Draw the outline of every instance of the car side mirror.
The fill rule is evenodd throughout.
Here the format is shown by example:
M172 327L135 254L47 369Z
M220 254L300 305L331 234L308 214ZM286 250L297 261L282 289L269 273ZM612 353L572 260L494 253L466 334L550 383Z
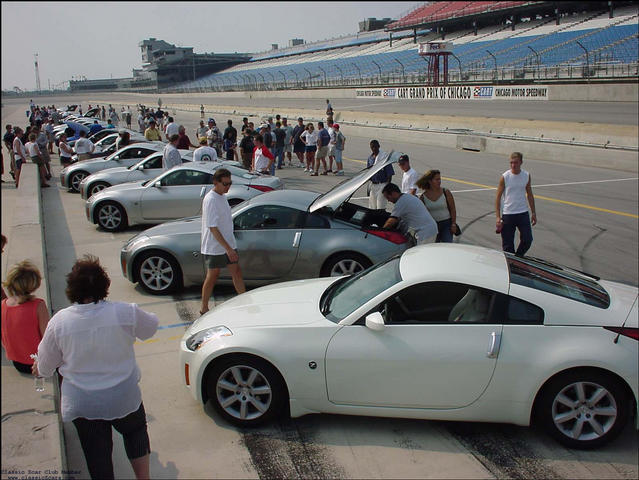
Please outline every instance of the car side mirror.
M143 165L141 165L137 167L138 170L143 171L145 168L145 166Z
M382 331L385 329L385 325L383 317L380 312L373 312L366 317L365 322L366 327L372 330L377 331Z
M115 155L114 160L119 161L120 161L120 157L119 156L116 156Z
M161 188L162 186L161 181L158 181L153 184L153 186L156 188Z

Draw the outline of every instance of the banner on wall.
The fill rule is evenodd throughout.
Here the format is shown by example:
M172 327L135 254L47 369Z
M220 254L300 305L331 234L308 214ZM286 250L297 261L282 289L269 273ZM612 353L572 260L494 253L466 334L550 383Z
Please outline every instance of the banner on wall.
M548 86L460 86L394 87L368 89L357 89L356 98L382 98L405 99L440 100L548 100Z

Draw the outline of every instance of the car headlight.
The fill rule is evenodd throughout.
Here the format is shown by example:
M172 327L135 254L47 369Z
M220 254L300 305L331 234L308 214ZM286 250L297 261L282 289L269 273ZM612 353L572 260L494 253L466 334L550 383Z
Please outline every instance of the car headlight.
M198 350L201 346L210 341L223 337L232 336L232 332L225 326L218 326L214 327L208 328L194 334L186 340L186 346L189 350L194 351Z
M149 238L148 236L144 235L138 235L129 240L129 241L123 248L123 250L128 251L129 251L133 250L136 246L148 240Z

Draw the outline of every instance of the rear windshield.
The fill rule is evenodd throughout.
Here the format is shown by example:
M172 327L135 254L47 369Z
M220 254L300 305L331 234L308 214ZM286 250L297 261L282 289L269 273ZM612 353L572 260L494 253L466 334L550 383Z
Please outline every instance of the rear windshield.
M581 276L561 266L550 264L546 262L542 263L526 258L517 257L511 254L506 253L506 258L508 263L511 283L520 285L540 290L600 308L608 308L610 301L609 295L601 285L595 281Z

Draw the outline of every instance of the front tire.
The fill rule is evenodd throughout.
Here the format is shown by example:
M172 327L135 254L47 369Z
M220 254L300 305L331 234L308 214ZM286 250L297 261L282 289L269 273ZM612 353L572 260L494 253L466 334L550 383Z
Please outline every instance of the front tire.
M79 193L80 189L80 185L82 181L90 174L85 171L77 171L72 174L69 179L69 187L72 192Z
M96 218L98 225L107 231L112 232L119 231L127 227L128 221L126 211L122 206L115 202L103 202L96 207Z
M94 195L111 186L109 183L100 181L98 182L93 183L89 186L88 193L88 197L86 198L90 198L93 194Z
M140 259L135 261L136 269L136 277L141 287L146 291L155 295L163 295L168 294L180 288L182 284L182 278L181 269L177 261L170 254L159 251L145 252Z
M372 265L368 259L362 255L354 252L346 252L334 256L328 259L323 266L320 273L321 277L326 277L348 275L356 274Z
M627 395L618 381L601 373L592 371L571 371L557 376L547 384L541 397L537 415L540 422L546 431L560 443L570 448L587 449L598 447L611 441L621 432L627 423L629 408Z
M286 390L279 374L271 365L260 359L242 356L225 359L214 365L212 370L208 376L208 396L217 412L230 423L244 427L253 427L264 423L282 413L286 398Z

